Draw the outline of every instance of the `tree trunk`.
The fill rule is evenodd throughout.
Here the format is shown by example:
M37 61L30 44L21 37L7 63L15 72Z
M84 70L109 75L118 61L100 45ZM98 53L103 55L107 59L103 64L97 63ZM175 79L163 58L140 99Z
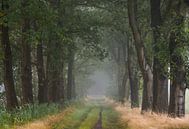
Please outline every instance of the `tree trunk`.
M9 28L7 23L9 22L5 21L4 22L1 27L2 31L1 37L2 47L4 58L3 57L4 75L4 80L6 96L6 105L8 110L11 110L17 107L18 105L14 84L13 74L12 63L12 53L9 38ZM8 10L8 4L7 2L3 2L2 5L2 11L4 11Z
M123 60L122 63L123 61L124 72L122 84L122 90L123 94L122 92L123 95L122 96L124 100L129 101L130 93L130 88L128 84L129 79L128 76L128 67L127 52L127 43L122 43L123 56Z
M61 85L60 79L62 75L61 75L63 71L62 66L62 58L61 58L62 56L60 51L61 47L59 46L60 44L56 42L49 42L47 50L48 53L47 58L47 76L46 80L47 78L48 94L48 101L51 102L56 102L60 101L60 92L62 92L58 90L60 90L60 83Z
M58 80L57 79L58 83L58 89L57 96L58 94L57 98L59 101L63 101L64 99L64 91L65 93L64 86L64 63L62 58L60 62L61 65L58 67L60 68Z
M142 107L142 112L145 111L151 110L152 106L152 94L153 96L152 92L153 78L153 74L150 66L147 62L145 54L144 46L138 26L136 15L136 9L137 5L136 0L128 0L128 11L130 27L131 27L133 35L135 42L135 46L137 53L138 61L140 68L140 69L142 73L144 83L143 86L143 90Z
M160 42L160 34L159 30L161 25L161 21L160 0L151 0L151 26L153 30L154 48L154 54L155 52L153 67L153 111L157 113L163 113L167 112L168 108L168 79L166 75L164 75L163 66L160 62L157 56L157 55L161 50L158 46L158 42Z
M128 56L128 71L129 77L131 96L131 108L135 108L139 107L139 84L137 74L137 69L135 68L136 69L132 68L135 66L132 61L131 59L135 59L134 58L132 51L134 49L130 46L130 42L128 40L128 48L127 46L128 50L127 48Z
M27 11L25 9L28 5L29 4L27 0L23 0L22 3L22 13L23 17L22 34L22 41L21 48L22 52L21 67L21 74L22 86L23 104L32 103L33 103L32 83L32 77L31 60L31 46L29 42L29 35L30 25L30 21L27 17L28 14L26 14Z
M182 51L179 49L182 49L184 44L185 40L183 40L183 30L182 30L185 26L185 16L183 16L183 13L181 8L182 4L181 3L182 1L180 0L178 1L174 1L172 5L174 5L172 7L173 15L172 16L174 24L173 29L170 35L170 41L169 45L170 53L170 61L171 79L171 83L170 94L170 98L169 111L168 109L169 116L174 117L184 117L185 113L185 100L186 80L186 72L185 63L182 55Z
M116 54L117 60L116 58L117 68L118 66L117 70L118 69L117 73L118 71L117 75L117 79L118 95L118 101L122 103L122 104L126 101L124 100L125 98L125 88L126 80L126 76L124 76L124 74L126 75L126 70L125 73L123 73L124 69L123 71L123 66L122 61L123 63L122 58L122 46L119 45L117 48Z
M48 76L47 80L48 78L48 102L58 102L59 100L58 95L59 97L59 84L58 79L59 81L59 75L56 70L53 70L51 66L50 68L48 65L49 70L47 72Z
M43 53L43 47L42 42L38 42L40 43L37 45L37 65L38 81L38 100L40 104L42 103L46 103L47 101L47 90L45 76L44 66Z
M170 48L171 62L171 66L172 82L170 89L170 97L169 112L169 116L176 117L183 117L185 114L185 91L186 87L185 82L186 84L186 79L185 75L186 73L184 63L182 57L182 56L177 53L176 52L177 46L178 48L179 40L177 43L177 36L181 35L178 33L180 32L176 33L174 31L171 35L170 44ZM179 25L183 24L183 22L182 21Z
M126 68L123 76L121 87L120 90L120 96L121 100L120 98L122 104L126 103L125 102L125 99L129 100L125 97L127 97L126 92L126 87L128 76L128 74ZM128 89L127 88L127 90L128 90Z
M70 100L73 98L73 90L74 92L73 85L73 76L74 62L74 50L71 49L73 48L69 48L69 54L68 69L68 76L67 80L68 78L67 83L68 81L67 86L67 99Z
M64 66L63 56L64 54L62 45L62 41L60 40L59 39L57 34L56 33L52 33L49 37L50 37L50 41L48 45L47 65L47 72L48 90L48 97L49 101L54 102L58 102L63 99L64 93L64 73L63 74ZM60 7L60 0L49 0L50 3L53 8L54 9L58 11L57 13L60 15L60 10L58 10L56 9ZM59 20L61 19L57 19L57 24L59 27L63 27L63 25L62 21Z
M185 115L185 99L186 81L186 72L185 67L183 63L182 57L177 55L172 55L171 58L171 70L173 75L172 79L172 83L170 89L170 97L169 112L168 110L169 116L174 117L184 117Z
M74 100L75 98L76 100L77 95L76 94L76 88L75 79L75 75L73 73L72 83L73 89L72 87L72 92L73 96L72 94Z

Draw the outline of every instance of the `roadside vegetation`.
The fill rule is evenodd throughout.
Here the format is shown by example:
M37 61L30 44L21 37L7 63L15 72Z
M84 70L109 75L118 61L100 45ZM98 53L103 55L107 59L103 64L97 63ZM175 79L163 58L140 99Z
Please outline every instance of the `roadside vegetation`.
M6 129L15 128L19 126L24 125L31 122L44 118L48 116L56 115L57 114L62 114L60 113L65 111L64 110L71 108L76 109L81 109L81 106L82 104L84 108L84 102L77 100L78 101L67 102L60 104L50 103L52 104L43 104L39 105L37 104L29 105L22 107L20 107L12 111L6 111L4 107L1 107L0 112L0 129ZM78 112L82 115L83 112L82 112L78 110Z
M24 124L30 121L44 117L48 115L56 114L60 112L60 105L56 104L45 104L39 105L33 104L35 105L26 105L28 106L18 108L13 111L9 112L7 111L3 108L1 108L0 113L0 129L9 129L14 126Z
M103 116L102 119L102 128L105 129L129 129L127 123L128 122L122 122L120 118L121 113L120 115L120 113L115 111L112 107L104 107L102 115Z
M72 113L68 114L67 115L63 117L63 119L58 122L55 124L54 124L52 128L55 129L93 129L97 123L99 119L99 113L102 112L102 121L101 119L102 125L102 129L129 129L127 123L127 122L121 120L120 115L120 113L115 110L111 105L106 105L100 104L97 102L92 102L94 103L86 104L84 107L83 105L72 110Z
M88 114L87 118L83 121L78 129L90 129L95 127L95 125L97 122L99 118L100 107L99 109L99 107L96 107Z
M74 129L78 127L79 125L80 127L81 122L86 119L86 118L88 114L92 109L92 106L91 106L82 105L78 106L72 109L72 112L70 114L66 114L59 122L55 123L52 127L54 129Z

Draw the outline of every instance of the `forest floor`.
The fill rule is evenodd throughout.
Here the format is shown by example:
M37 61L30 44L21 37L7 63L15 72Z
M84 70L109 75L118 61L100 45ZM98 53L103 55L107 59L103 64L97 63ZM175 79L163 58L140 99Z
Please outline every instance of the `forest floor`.
M189 116L185 116L187 117L183 119L179 119L177 118L175 119L169 118L165 115L159 115L148 113L141 115L140 110L141 109L131 109L127 106L125 105L123 106L112 101L107 99L99 99L95 100L90 98L86 102L86 104L82 104L74 106L71 106L66 109L59 114L46 117L42 119L23 125L24 126L13 127L13 129L189 129Z

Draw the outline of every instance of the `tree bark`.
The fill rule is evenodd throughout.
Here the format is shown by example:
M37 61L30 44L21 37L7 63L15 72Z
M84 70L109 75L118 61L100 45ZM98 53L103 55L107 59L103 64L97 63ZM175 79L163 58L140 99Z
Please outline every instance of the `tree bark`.
M174 45L177 44L175 39L175 35L173 34L172 34L170 43L171 47L169 48L173 49L171 51L171 71L172 77L170 91L170 101L169 108L168 112L169 116L174 117L184 117L185 115L185 99L186 81L186 72L183 60L181 56L182 55L175 54L174 52L175 48L173 47L177 47Z
M17 107L18 105L17 99L16 97L16 93L14 85L13 73L12 64L12 54L11 47L9 39L9 32L8 21L3 21L5 22L1 25L2 29L1 27L2 32L1 37L2 47L4 58L3 57L4 77L5 90L6 96L6 105L8 110L11 110ZM3 1L2 4L2 11L5 11L9 9L8 3Z
M62 58L60 62L61 65L59 66L60 70L58 80L58 91L57 95L59 95L57 97L59 101L63 101L64 99L65 90L64 87L65 83L64 85L64 62Z
M126 85L127 78L126 73L127 75L126 71L124 71L125 69L123 67L123 62L125 62L121 59L123 59L123 50L121 45L119 45L117 46L116 55L116 61L118 69L117 74L117 79L118 95L118 101L123 104L124 104L125 100L125 95L126 91L125 93L126 87L125 87Z
M129 21L130 25L133 35L135 42L134 42L137 53L138 61L143 78L143 89L142 106L142 112L145 111L151 110L152 106L152 99L153 95L152 92L153 78L153 74L150 66L147 62L146 56L144 48L144 44L142 40L140 32L138 26L136 15L136 9L137 5L136 0L128 0L128 9Z
M22 34L22 40L21 49L22 53L21 66L21 73L22 87L22 91L23 99L22 97L23 103L23 104L32 103L33 103L33 99L32 84L32 77L31 60L31 46L29 42L29 36L30 24L30 20L29 20L25 9L27 8L28 4L29 4L27 0L22 0L22 13L23 17Z
M47 74L48 92L48 100L52 102L58 102L62 100L64 95L64 74L63 72L64 68L63 54L64 55L62 44L61 46L62 41L60 41L57 34L55 33L51 33L50 37L50 41L47 47L48 51L47 60ZM57 10L59 15L60 15L60 10L58 10L56 9L60 7L60 0L51 0L49 1L52 7L56 10ZM59 20L61 19L57 19L57 26L60 27L64 27L61 25L63 25L62 21Z
M71 98L76 99L77 96L76 91L75 76L73 73L72 82L72 88L73 86L72 91L72 95L73 97ZM74 70L73 69L73 71L74 71Z
M137 75L137 71L136 68L133 67L137 64L134 64L131 59L134 59L133 53L132 52L133 48L131 46L129 40L128 43L128 48L127 46L128 50L127 48L128 56L128 72L129 76L130 88L131 93L130 91L131 96L130 94L131 98L131 108L135 108L139 107L139 84Z
M69 48L69 54L68 69L68 76L67 80L68 78L67 83L68 81L67 86L67 99L69 100L73 99L73 92L74 91L73 87L74 89L73 85L73 81L74 77L73 79L74 74L73 76L74 62L74 50L71 48Z
M37 44L37 66L38 82L38 100L40 104L42 103L46 103L47 101L47 91L46 80L44 68L44 64L43 53L43 46L42 42L39 42L38 46Z
M171 77L171 81L170 94L170 98L169 111L168 109L169 116L174 117L184 117L185 115L185 100L186 80L186 74L185 63L182 54L182 52L177 49L179 49L183 47L183 34L182 30L185 26L185 17L181 11L182 10L181 6L182 1L180 0L178 1L174 1L172 5L172 9L173 13L172 18L174 18L173 20L174 24L173 29L170 35L170 41L169 45L170 53L170 63Z
M124 70L125 72L123 78L123 87L122 85L123 89L124 93L123 92L124 96L123 96L127 102L128 100L129 102L130 92L130 85L128 84L129 80L128 67L128 62L127 47L127 43L123 42L125 43L122 43L123 55L123 60Z
M181 55L178 55L178 53L175 53L175 51L178 44L178 42L176 42L176 38L177 34L173 33L172 33L170 38L170 46L171 64L172 82L170 89L170 97L169 112L169 116L176 117L183 117L185 114L185 87L186 89L185 82L186 81L185 74L185 70L183 62ZM177 45L175 45L176 43Z
M126 89L127 81L128 77L128 73L126 69L125 68L124 76L123 74L122 82L120 90L120 96L121 100L120 98L122 104L124 104L126 99L128 100L129 99L125 97L127 97L126 90L129 90L127 89L129 88Z
M168 77L164 74L163 67L164 67L160 62L157 56L157 55L161 50L158 46L159 41L160 43L160 34L159 30L161 25L161 16L160 5L161 1L159 0L151 0L151 26L153 31L154 47L154 54L153 73L153 111L157 113L163 113L167 112L168 108Z
M47 69L46 67L47 74L46 81L47 79L48 93L48 101L51 102L59 102L61 98L60 97L60 92L64 92L65 91L60 91L62 85L60 84L64 84L61 81L62 77L61 79L63 72L62 74L63 70L62 63L63 61L61 52L62 52L60 45L57 41L53 42L50 41L47 48L48 49L47 52L48 53L47 58ZM56 37L55 35L54 37Z

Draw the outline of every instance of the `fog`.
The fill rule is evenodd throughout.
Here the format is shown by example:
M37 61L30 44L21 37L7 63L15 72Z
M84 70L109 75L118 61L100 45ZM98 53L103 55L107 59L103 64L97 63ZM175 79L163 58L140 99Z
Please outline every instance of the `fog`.
M89 77L94 83L88 91L88 95L98 95L102 96L105 95L106 91L109 86L110 81L111 81L109 77L106 73L107 72L102 71L98 71L100 70L96 71Z
M111 81L109 77L111 76L107 75L107 72L98 70L96 71L91 75L90 74L89 79L91 79L93 83L92 84L90 88L88 90L88 95L93 96L105 96L106 92L107 94L107 89L111 87L109 87L110 85L110 83ZM189 112L189 91L187 88L186 93L186 101L185 106L187 115ZM170 89L170 80L169 82L169 91Z

